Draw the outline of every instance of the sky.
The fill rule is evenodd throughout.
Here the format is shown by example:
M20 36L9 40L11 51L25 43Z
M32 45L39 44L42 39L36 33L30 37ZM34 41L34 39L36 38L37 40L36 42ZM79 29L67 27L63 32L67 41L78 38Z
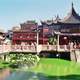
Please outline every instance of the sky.
M77 13L80 14L80 0L0 0L0 29L4 29L2 30L6 31L12 28L12 27L20 25L20 23L23 23L27 21L28 20L36 20L36 22L40 23L40 21L50 19L55 19L55 15L56 17L57 13L60 17L61 18L65 17L70 10L71 9L71 5L72 1L74 3L74 7Z

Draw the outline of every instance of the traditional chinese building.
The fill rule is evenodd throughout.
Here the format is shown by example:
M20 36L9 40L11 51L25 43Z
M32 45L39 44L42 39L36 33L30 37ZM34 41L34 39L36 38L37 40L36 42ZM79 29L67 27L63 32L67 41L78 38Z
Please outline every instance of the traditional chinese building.
M21 28L22 29L16 30L16 28L13 32L12 40L12 44L22 44L20 43L31 44L29 45L33 44L36 45L37 37L36 29L37 30L38 28L39 32L39 44L44 44L42 43L46 44L48 39L46 35L45 37L43 34L43 31L47 31L45 32L49 31L47 29L43 30L42 31L42 26L40 26L34 21L27 21L27 22L20 24Z
M60 33L56 35L59 35L59 44L62 45L66 45L64 44L68 45L70 43L68 42L73 42L73 43L75 42L76 44L80 44L80 17L76 12L74 8L73 4L72 2L72 6L70 11L67 16L62 19L61 20L57 14L57 16L55 20L51 19L53 20L41 21L41 25L39 25L34 21L28 21L24 23L20 24L21 28L21 29L13 31L12 42L14 44L21 44L23 42L26 44L35 44L37 39L37 35L35 31L36 30L38 29L39 31L39 44L47 44L49 40L49 37L56 34L55 32L59 32Z
M67 16L62 19L61 20L57 14L57 16L55 20L51 20L45 21L42 22L43 27L46 27L44 26L49 27L47 28L54 30L52 31L55 35L55 31L56 32L60 33L57 35L61 35L59 37L59 43L62 45L66 45L64 44L68 45L71 40L74 44L75 41L76 44L80 44L80 17L76 12L74 8L73 4L72 2L72 6L70 11Z

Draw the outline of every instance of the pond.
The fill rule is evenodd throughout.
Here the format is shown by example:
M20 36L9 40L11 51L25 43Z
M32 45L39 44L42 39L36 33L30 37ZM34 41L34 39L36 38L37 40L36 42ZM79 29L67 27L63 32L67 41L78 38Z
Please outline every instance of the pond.
M56 76L53 76L46 75L42 73L37 73L25 71L19 71L21 70L13 71L13 72L9 69L3 69L5 70L0 70L0 80L80 80L80 75L72 75L58 76L54 75Z
M18 71L13 71L13 72L9 69L3 69L5 70L1 70L0 73L0 80L45 80L47 78L45 77L44 76L44 75L40 73L39 74L32 72L24 71L16 70Z
M0 69L0 80L5 80L7 76L9 76L11 73L10 69Z
M0 80L26 80L27 79L28 80L28 78L33 78L35 74L34 72L28 72L27 69L30 69L28 68L36 66L39 61L39 57L37 55L27 54L29 55L19 54L11 54L7 55L5 60L0 59L2 60L0 63L1 64L0 67L1 67L0 72ZM16 69L18 70L15 70Z

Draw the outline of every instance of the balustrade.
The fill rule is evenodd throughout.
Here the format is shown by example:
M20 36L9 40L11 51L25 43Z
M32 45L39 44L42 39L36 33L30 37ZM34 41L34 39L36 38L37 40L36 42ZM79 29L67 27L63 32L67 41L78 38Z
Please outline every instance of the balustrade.
M37 50L37 46L35 45L0 45L0 53L9 52L36 52ZM57 45L38 45L39 47L39 51L52 51L50 50L57 51L58 49L57 50ZM75 49L75 48L69 45L59 45L58 47L59 47L59 51L69 51ZM76 49L80 49L80 47L78 48Z

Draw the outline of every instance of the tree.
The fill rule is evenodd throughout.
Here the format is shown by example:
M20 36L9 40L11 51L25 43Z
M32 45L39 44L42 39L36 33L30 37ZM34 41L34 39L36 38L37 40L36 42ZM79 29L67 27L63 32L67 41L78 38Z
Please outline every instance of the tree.
M54 45L52 44L56 45L57 44L57 40L56 36L51 36L49 39L49 44Z

